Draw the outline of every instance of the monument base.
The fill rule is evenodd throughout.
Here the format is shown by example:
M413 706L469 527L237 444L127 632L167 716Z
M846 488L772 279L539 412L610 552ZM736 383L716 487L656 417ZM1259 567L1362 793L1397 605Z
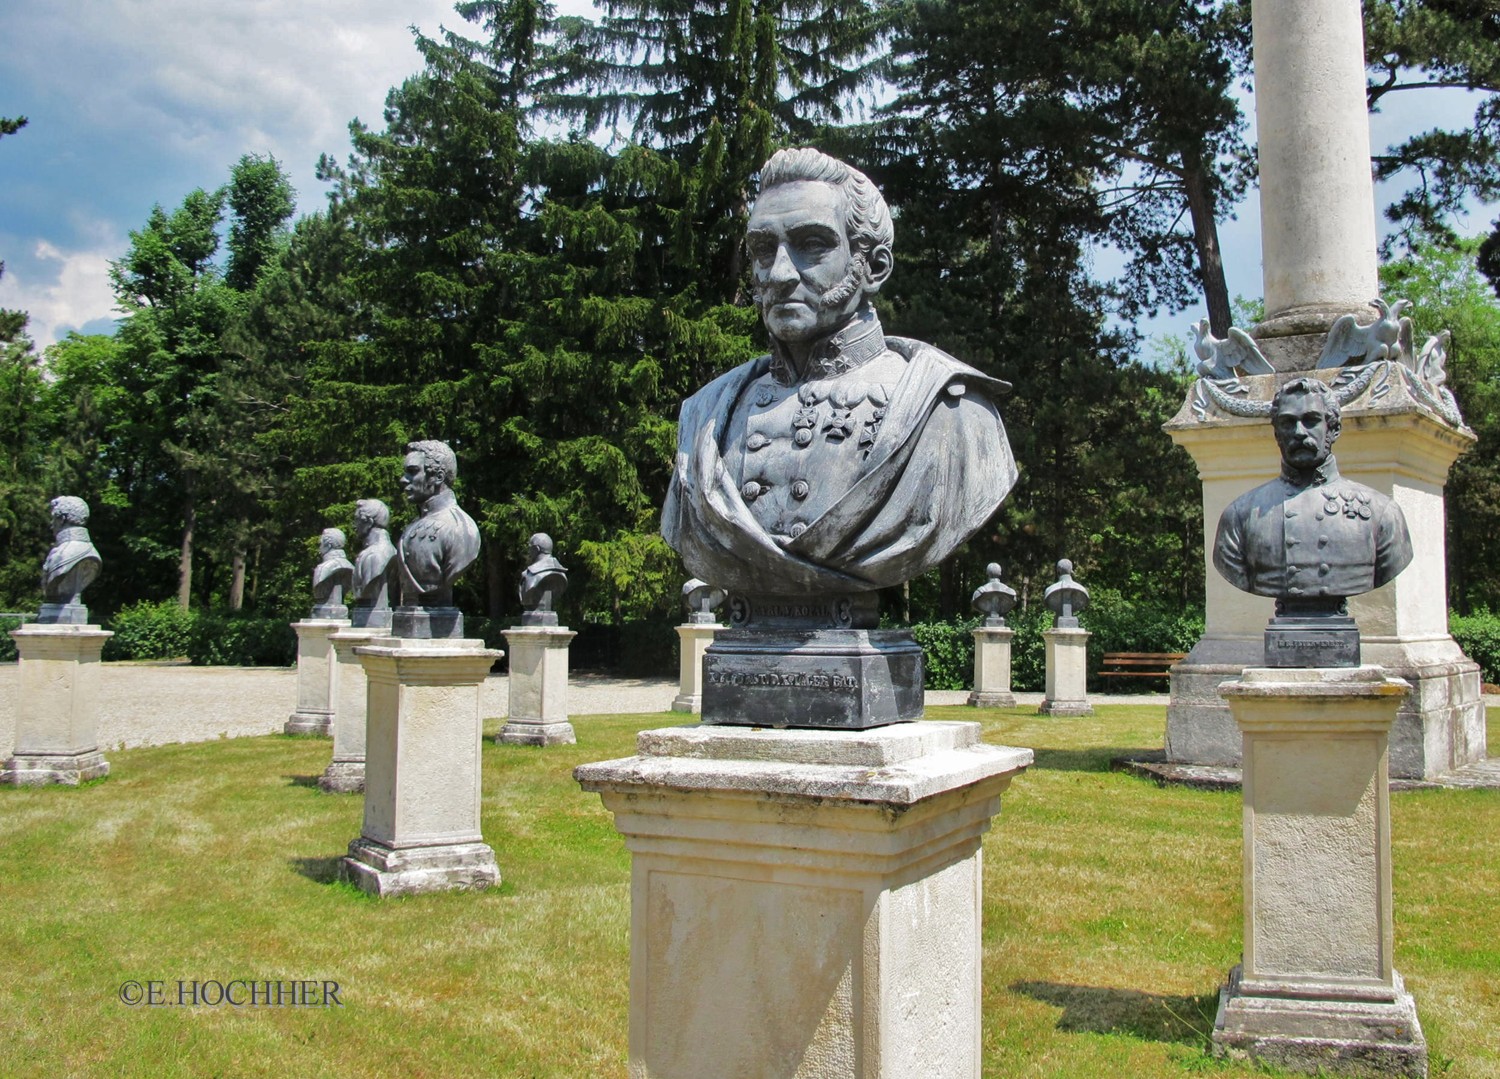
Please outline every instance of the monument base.
M545 746L576 743L576 732L569 721L548 722L521 720L509 720L495 737L495 742L499 744Z
M357 604L350 608L350 620L352 628L376 630L389 630L392 624L392 610L388 607L361 606Z
M1360 634L1355 621L1347 615L1318 617L1274 616L1265 628L1263 666L1271 668L1331 668L1358 667L1360 663Z
M283 726L283 733L290 735L308 735L322 737L331 737L334 717L333 711L309 711L294 711Z
M364 779L365 763L363 759L347 761L334 760L328 765L318 781L319 788L328 793L362 793L364 789Z
M382 898L454 890L481 890L498 884L501 878L493 850L483 842L452 843L429 846L394 848L362 836L352 841L341 865L341 877L357 885L362 891Z
M1094 715L1087 696L1087 644L1091 634L1083 629L1072 626L1059 626L1044 632L1046 662L1045 673L1045 694L1038 710L1039 714L1061 717L1082 717Z
M844 1079L872 1076L974 1079L981 1071L982 839L1012 778L1032 762L1031 751L982 744L977 723L923 722L889 725L868 732L750 730L739 727L689 726L641 732L634 758L583 765L573 773L583 788L600 794L632 854L629 1074L636 1077L797 1076Z
M402 606L394 609L391 622L392 636L400 638L423 640L437 640L464 639L464 620L462 612L458 608L440 607L431 608Z
M1394 974L1395 991L1390 999L1352 999L1327 986L1306 986L1297 994L1258 995L1245 990L1241 967L1235 967L1222 990L1211 1043L1214 1056L1243 1059L1291 1071L1358 1077L1399 1076L1423 1079L1428 1075L1427 1049L1412 996L1406 992L1399 974Z
M0 771L0 784L16 786L35 786L55 785L76 786L83 782L107 776L110 770L109 764L101 752L96 749L71 753L17 755L5 761Z
M980 707L1014 707L1017 703L1014 694L1008 691L992 691L982 692L975 690L970 693L966 701L967 706Z
M818 728L857 731L920 718L923 713L923 654L908 630L835 629L799 630L769 628L721 630L705 652L701 718L705 724L784 728Z
M44 603L39 606L38 616L35 625L83 625L88 623L88 607L82 604L66 604Z

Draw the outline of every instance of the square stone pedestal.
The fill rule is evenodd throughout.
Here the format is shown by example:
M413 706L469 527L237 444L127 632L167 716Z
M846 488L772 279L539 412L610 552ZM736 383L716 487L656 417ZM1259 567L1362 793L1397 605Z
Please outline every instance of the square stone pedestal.
M311 618L291 624L298 638L297 679L297 706L284 725L284 734L331 736L334 710L334 661L330 635L351 625L348 620Z
M1426 1046L1413 1003L1392 964L1393 928L1388 759L1389 732L1408 684L1368 665L1356 668L1302 669L1250 668L1220 688L1243 734L1244 804L1244 956L1223 990L1211 1044L1217 1054L1252 1058L1284 1069L1352 1076L1427 1076Z
M109 774L109 766L97 744L100 657L103 645L113 634L93 624L28 624L10 632L20 658L14 755L0 766L0 783L20 786L73 785Z
M390 637L390 630L377 625L364 628L343 628L329 635L328 640L333 651L333 689L330 703L333 709L333 758L318 781L320 788L328 793L356 793L364 790L368 684L362 660L355 649Z
M972 631L975 644L974 679L973 689L966 702L969 706L984 707L1010 707L1016 704L1011 688L1012 666L1011 652L1014 630L1004 627L979 626Z
M704 656L707 649L723 626L713 623L685 623L675 627L680 641L679 693L670 706L674 712L699 713L702 707Z
M470 639L421 640L390 638L356 648L369 683L363 829L343 860L342 873L368 893L383 896L490 887L501 879L492 850L483 842L480 826L481 773L479 687L500 652L484 648L482 641Z
M510 652L509 673L509 712L506 724L496 736L497 743L543 746L576 743L576 735L567 715L567 697L569 662L569 643L577 635L564 627L524 626L504 631Z
M1045 648L1045 694L1038 713L1062 716L1088 716L1094 713L1087 697L1087 642L1091 634L1079 628L1055 628L1044 632Z
M900 1077L979 1079L980 1069L982 838L1011 779L1032 762L1032 751L981 744L978 723L907 722L860 732L693 726L641 732L636 757L581 766L573 773L584 789L600 793L632 853L629 1075L643 1079L703 1079L710 1076L821 1079Z

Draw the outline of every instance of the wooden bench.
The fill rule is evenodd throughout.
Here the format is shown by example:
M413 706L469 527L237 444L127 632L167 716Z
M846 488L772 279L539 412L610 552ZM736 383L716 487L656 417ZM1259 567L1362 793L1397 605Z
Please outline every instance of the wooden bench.
M1119 652L1104 654L1099 676L1106 677L1167 678L1172 665L1185 657L1187 653L1154 653Z

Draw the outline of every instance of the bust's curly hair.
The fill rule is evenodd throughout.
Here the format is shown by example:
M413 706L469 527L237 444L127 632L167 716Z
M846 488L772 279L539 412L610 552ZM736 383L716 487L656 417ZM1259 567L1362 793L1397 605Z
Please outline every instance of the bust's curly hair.
M69 525L74 526L83 526L87 523L90 513L89 507L83 499L76 496L59 496L51 500L50 510L53 515L59 517Z
M764 192L775 186L800 181L824 182L840 189L847 199L845 229L851 248L865 255L880 246L894 246L894 228L888 207L879 190L867 176L852 166L813 148L781 149L763 165L760 174L760 191Z

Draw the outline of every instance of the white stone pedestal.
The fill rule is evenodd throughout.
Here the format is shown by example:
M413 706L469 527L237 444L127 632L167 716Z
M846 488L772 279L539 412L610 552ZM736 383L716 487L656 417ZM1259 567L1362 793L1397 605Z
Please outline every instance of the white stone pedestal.
M718 631L725 627L714 623L686 623L677 626L676 631L680 639L679 693L672 703L671 710L688 713L700 713L702 703L704 655Z
M982 838L1011 779L1032 762L1032 751L980 744L978 723L905 722L861 732L693 726L641 732L636 757L581 766L573 773L585 790L600 792L632 854L629 1075L645 1079L700 1079L711 1076L979 1079Z
M569 643L577 635L564 627L523 626L503 632L510 650L509 673L509 712L506 724L496 736L497 743L544 746L576 743L576 734L568 719L567 702Z
M390 637L390 628L351 628L339 629L327 637L333 652L333 687L330 703L333 713L332 733L333 741L332 759L319 780L320 789L332 793L356 793L364 790L368 688L363 662L356 649Z
M329 640L330 635L351 625L348 620L324 619L308 619L291 624L298 638L297 681L297 705L284 726L284 733L329 736L332 732L334 709L334 671L333 650Z
M974 679L973 689L966 702L969 706L984 707L1010 707L1016 704L1011 688L1012 667L1011 652L1014 630L1004 627L989 627L979 626L972 631L975 644Z
M1281 1068L1329 1074L1426 1076L1426 1047L1413 1002L1392 965L1393 931L1387 737L1408 684L1373 666L1337 669L1250 669L1221 689L1243 734L1244 955L1223 991L1212 1040L1216 1054L1252 1058Z
M1061 716L1088 716L1094 713L1087 697L1087 642L1091 634L1079 628L1055 628L1044 632L1045 648L1045 690L1044 699L1039 707L1039 713Z
M369 682L363 830L343 860L342 873L366 891L379 897L446 890L481 889L497 883L501 877L491 848L483 842L480 825L481 776L479 686L502 651L487 649L479 639L434 640L391 638L357 648Z
M14 753L0 768L0 783L18 786L74 785L109 774L109 765L99 749L96 735L99 693L100 655L105 641L114 634L92 624L28 624L10 632L20 657Z

